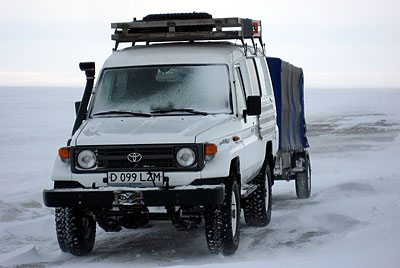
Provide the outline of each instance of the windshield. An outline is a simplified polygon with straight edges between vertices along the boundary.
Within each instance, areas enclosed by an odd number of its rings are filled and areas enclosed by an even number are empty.
[[[157,66],[108,69],[104,70],[96,92],[92,109],[91,114],[101,116],[113,114],[131,116],[140,113],[156,115],[160,115],[168,113],[185,114],[231,113],[230,100],[230,88],[228,72],[228,67],[225,65],[193,65],[191,66],[175,65],[173,66]]]

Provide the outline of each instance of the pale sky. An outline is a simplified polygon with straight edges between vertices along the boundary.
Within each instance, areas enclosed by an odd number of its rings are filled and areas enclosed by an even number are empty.
[[[281,58],[303,68],[306,87],[330,88],[389,87],[400,88],[400,0],[331,0],[327,1],[305,0],[223,1],[213,0],[189,1],[153,0],[141,1],[115,0],[111,1],[79,0],[60,1],[52,0],[35,1],[11,0],[0,0],[0,86],[85,86],[85,77],[78,67],[79,61],[95,61],[97,72],[109,55],[114,44],[111,40],[111,22],[131,21],[135,17],[140,19],[150,13],[207,12],[216,17],[240,17],[262,20],[264,41],[266,45],[267,55]]]

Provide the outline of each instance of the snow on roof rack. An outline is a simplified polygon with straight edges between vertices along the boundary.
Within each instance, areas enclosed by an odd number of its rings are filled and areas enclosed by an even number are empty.
[[[261,21],[236,17],[232,18],[179,19],[149,20],[145,20],[137,21],[136,18],[131,22],[112,23],[110,27],[116,31],[112,34],[111,39],[115,41],[115,52],[118,48],[119,43],[126,42],[132,42],[132,47],[137,42],[144,42],[148,43],[153,42],[184,41],[219,40],[240,39],[246,49],[245,39],[251,39],[253,46],[256,48],[255,39],[259,41],[264,52],[264,45],[262,41],[262,34]]]

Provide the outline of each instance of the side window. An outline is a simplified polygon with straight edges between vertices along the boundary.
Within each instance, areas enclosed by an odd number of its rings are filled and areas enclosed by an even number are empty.
[[[242,75],[239,67],[235,67],[234,75],[235,83],[235,89],[237,98],[238,114],[242,115],[244,110],[246,109],[246,99],[244,85]]]
[[[257,73],[257,69],[255,65],[254,59],[250,58],[246,60],[247,62],[247,63],[249,74],[250,79],[252,87],[252,95],[256,95],[260,96],[263,94],[261,94],[259,78]]]
[[[261,59],[262,58],[258,57],[253,60],[255,61],[258,73],[260,85],[261,91],[262,92],[261,96],[264,96],[271,95],[267,93],[267,84],[266,80],[268,79],[268,76],[265,75],[264,70],[262,66]]]
[[[265,58],[261,57],[263,58],[257,58],[256,61],[260,76],[260,80],[261,80],[264,82],[266,94],[266,96],[271,96],[272,94],[272,84],[270,78],[268,67],[266,63],[266,62]],[[263,76],[263,78],[261,79],[261,76]]]

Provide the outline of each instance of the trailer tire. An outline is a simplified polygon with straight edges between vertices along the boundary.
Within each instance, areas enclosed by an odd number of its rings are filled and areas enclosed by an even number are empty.
[[[83,256],[89,254],[92,250],[95,242],[96,224],[95,220],[91,217],[87,215],[85,215],[83,209],[73,208],[56,208],[56,212],[55,216],[56,220],[56,227],[57,237],[60,248],[63,252],[67,252],[73,255],[78,256]]]
[[[267,161],[260,172],[257,176],[254,181],[257,187],[256,190],[247,197],[244,202],[244,212],[245,222],[250,226],[254,226],[261,227],[265,226],[269,224],[271,220],[271,198],[272,194],[271,179],[271,172]]]
[[[210,206],[205,207],[204,215],[205,221],[205,227],[207,244],[209,249],[212,254],[216,254],[221,253],[226,256],[234,254],[238,248],[240,237],[240,196],[239,187],[235,175],[233,174],[225,181],[225,198],[222,205]]]
[[[309,157],[307,154],[306,159],[306,166],[304,171],[296,174],[296,194],[299,199],[306,199],[310,197],[311,193],[311,167]]]

